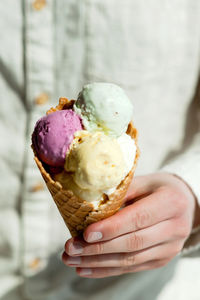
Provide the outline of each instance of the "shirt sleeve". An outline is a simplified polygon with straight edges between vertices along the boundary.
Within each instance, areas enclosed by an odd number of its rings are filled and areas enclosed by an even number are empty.
[[[190,187],[195,195],[200,206],[200,131],[195,137],[192,144],[188,150],[176,159],[170,162],[162,168],[162,171],[164,171],[172,173],[178,176],[184,180]]]
[[[180,155],[177,156],[172,160],[162,167],[160,171],[171,173],[183,179],[189,186],[195,195],[200,207],[200,79],[199,81],[194,99],[194,103],[192,113],[193,111],[194,118],[191,118],[190,122],[195,122],[195,132],[193,136],[194,137],[190,137],[191,142]],[[195,251],[199,254],[200,244],[200,227],[194,229],[186,242],[183,250],[183,254],[186,255],[191,253]]]

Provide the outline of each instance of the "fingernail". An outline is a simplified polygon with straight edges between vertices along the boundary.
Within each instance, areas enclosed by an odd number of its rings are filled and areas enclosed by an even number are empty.
[[[102,233],[100,232],[92,232],[90,233],[89,234],[87,240],[88,242],[92,242],[100,240],[102,237]]]
[[[81,244],[76,242],[74,242],[74,243],[70,245],[69,250],[70,250],[70,254],[81,254],[83,252],[83,248]]]
[[[91,275],[92,273],[91,269],[87,268],[83,268],[85,269],[81,269],[79,273],[79,274],[84,276],[87,275]]]
[[[81,258],[79,257],[70,257],[66,260],[67,264],[72,265],[79,265],[81,262]]]

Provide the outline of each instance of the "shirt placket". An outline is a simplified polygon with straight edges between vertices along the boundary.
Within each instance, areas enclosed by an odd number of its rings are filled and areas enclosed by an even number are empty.
[[[31,142],[30,140],[36,121],[43,116],[50,107],[57,105],[58,97],[63,96],[69,97],[76,94],[80,88],[82,80],[83,55],[84,51],[83,43],[84,37],[84,15],[85,1],[79,0],[58,1],[52,0],[44,0],[24,1],[25,5],[26,22],[25,39],[25,64],[26,98],[28,110],[27,143],[27,153],[25,169],[25,180],[23,198],[23,222],[24,238],[23,242],[24,254],[24,274],[28,276],[39,272],[48,264],[48,258],[53,252],[58,251],[58,247],[63,247],[64,243],[69,236],[69,234],[47,190],[33,159],[33,153],[30,146]]]
[[[53,41],[54,35],[53,24],[54,20],[53,11],[54,0],[24,0],[25,10],[25,37],[24,41],[25,53],[25,69],[26,91],[26,98],[28,110],[27,142],[26,146],[27,150],[23,198],[23,228],[24,232],[23,237],[24,275],[34,274],[40,271],[47,263],[49,240],[49,217],[50,208],[49,201],[46,190],[42,181],[41,176],[35,166],[33,155],[30,145],[31,134],[33,130],[35,122],[44,114],[51,104],[55,88],[54,75],[54,50]]]

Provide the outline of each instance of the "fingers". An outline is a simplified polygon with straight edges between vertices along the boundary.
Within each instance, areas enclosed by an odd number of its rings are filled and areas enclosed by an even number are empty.
[[[77,272],[79,276],[83,277],[92,278],[103,278],[113,276],[118,276],[126,273],[141,272],[139,271],[149,270],[162,267],[166,265],[169,262],[165,260],[163,261],[156,261],[158,260],[154,261],[137,266],[122,268],[107,268],[109,267],[101,268],[77,268]]]
[[[66,265],[74,267],[88,268],[119,267],[124,268],[128,267],[137,266],[149,262],[153,260],[167,260],[171,259],[175,256],[181,251],[182,247],[182,242],[176,241],[172,243],[163,244],[143,250],[142,251],[127,253],[107,254],[90,256],[74,257],[68,256],[64,251],[63,256],[63,261]]]
[[[77,239],[72,239],[66,242],[65,249],[66,253],[71,256],[79,255],[84,256],[97,255],[102,254],[128,252],[132,252],[142,250],[153,246],[158,244],[165,243],[168,241],[173,240],[173,237],[177,239],[174,233],[174,227],[176,224],[171,221],[167,220],[167,221],[162,222],[150,227],[138,231],[125,234],[114,239],[108,241],[104,241],[96,243],[90,243],[92,244],[87,243],[83,240]]]
[[[176,206],[170,204],[172,195],[171,196],[171,191],[165,190],[157,191],[150,195],[124,208],[114,215],[104,220],[98,222],[91,225],[85,230],[84,235],[84,239],[88,242],[94,242],[99,240],[104,241],[108,240],[129,232],[135,231],[151,226],[164,220],[170,219],[172,217],[176,214],[177,210]]]

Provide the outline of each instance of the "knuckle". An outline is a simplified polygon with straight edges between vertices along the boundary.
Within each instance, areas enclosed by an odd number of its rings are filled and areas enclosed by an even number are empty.
[[[116,236],[114,235],[121,233],[121,226],[122,226],[121,222],[116,222],[112,223],[112,226],[110,226],[110,232],[112,236]]]
[[[134,238],[132,236],[134,235],[133,234],[129,235],[129,236],[126,241],[126,248],[127,252],[132,252],[134,249]]]
[[[133,273],[135,270],[134,266],[128,266],[123,268],[121,269],[123,269],[123,273]]]
[[[127,246],[127,252],[131,252],[139,250],[143,248],[143,238],[139,235],[135,233],[131,233],[127,239],[127,243],[126,248]]]
[[[169,263],[170,259],[164,259],[166,260],[162,260],[160,263],[159,267],[163,267],[167,265]]]
[[[149,224],[151,220],[151,216],[149,212],[147,210],[143,209],[142,211],[136,212],[136,213],[133,217],[133,224],[135,224],[135,229],[137,230],[141,229],[145,227]]]
[[[133,253],[129,253],[131,254],[127,254],[123,255],[123,257],[121,261],[121,267],[126,267],[133,266],[135,263],[135,255],[134,257]]]
[[[178,246],[174,247],[173,248],[170,252],[169,254],[168,252],[168,257],[171,258],[175,257],[180,251],[180,247]]]
[[[182,251],[184,244],[183,242],[179,242],[176,246],[173,253],[172,252],[173,256],[179,255],[178,254]]]
[[[188,238],[189,234],[190,236],[190,231],[191,231],[189,227],[190,226],[185,226],[181,228],[181,237],[184,239]]]
[[[175,256],[179,254],[181,250],[179,246],[175,246],[177,247],[173,247],[173,248],[168,254],[168,256],[167,254],[165,258],[169,258],[170,260],[174,258]]]
[[[95,246],[96,250],[95,248],[96,251],[94,252],[97,254],[103,254],[104,252],[104,244],[102,243],[97,243]]]
[[[173,188],[170,194],[171,206],[172,204],[177,214],[181,214],[185,211],[187,210],[189,202],[188,204],[188,202],[185,196],[183,196],[183,194],[174,189]]]
[[[178,229],[178,234],[177,234],[179,238],[185,239],[190,235],[191,229],[187,221],[185,220],[179,220],[176,225]]]

